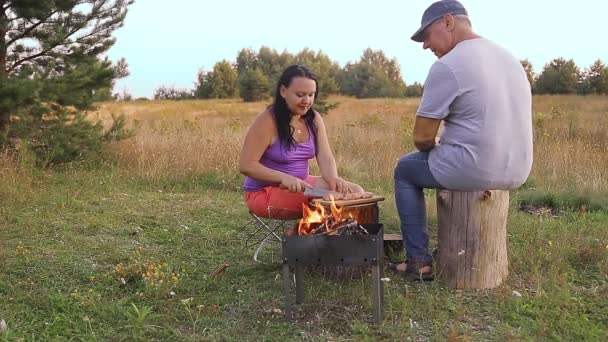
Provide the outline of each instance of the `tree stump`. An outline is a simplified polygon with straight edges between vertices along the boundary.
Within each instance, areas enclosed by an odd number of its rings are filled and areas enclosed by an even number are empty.
[[[495,288],[501,284],[508,274],[508,261],[506,245],[506,226],[509,202],[509,191],[503,190],[468,191],[438,190],[436,195],[438,224],[438,250],[437,271],[439,279],[450,288],[463,289],[484,289]]]

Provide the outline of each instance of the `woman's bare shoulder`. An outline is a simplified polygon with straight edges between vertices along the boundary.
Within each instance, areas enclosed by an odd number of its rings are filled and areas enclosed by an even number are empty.
[[[324,125],[323,118],[321,114],[315,110],[314,112],[315,114],[313,121],[315,125],[318,128]]]
[[[259,129],[267,131],[271,131],[276,130],[276,126],[274,118],[271,109],[266,109],[266,110],[259,114],[254,121],[251,127],[257,129]]]

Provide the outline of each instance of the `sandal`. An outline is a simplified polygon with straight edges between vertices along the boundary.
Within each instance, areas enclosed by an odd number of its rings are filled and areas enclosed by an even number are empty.
[[[405,277],[406,279],[416,281],[434,281],[434,276],[432,270],[432,261],[414,261],[410,262],[407,260],[402,260],[404,261],[389,262],[387,266],[388,270],[390,270]],[[401,263],[406,263],[406,270],[404,271],[398,270],[398,265],[403,264]],[[426,266],[431,266],[431,271],[427,272],[421,272],[420,270]]]

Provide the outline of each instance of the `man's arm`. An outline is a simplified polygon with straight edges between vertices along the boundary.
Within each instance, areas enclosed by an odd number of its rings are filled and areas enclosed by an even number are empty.
[[[419,151],[425,152],[431,150],[435,145],[436,140],[435,140],[441,121],[440,119],[434,119],[418,116],[416,117],[414,128],[413,135],[414,144]]]

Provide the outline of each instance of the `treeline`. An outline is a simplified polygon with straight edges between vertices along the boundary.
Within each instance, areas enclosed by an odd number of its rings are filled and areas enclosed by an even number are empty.
[[[317,74],[322,95],[321,104],[326,106],[325,97],[330,94],[350,95],[359,98],[398,97],[416,97],[422,95],[423,86],[416,82],[407,86],[402,77],[399,64],[395,58],[389,58],[380,50],[366,49],[357,62],[349,63],[342,67],[323,53],[305,49],[294,55],[286,51],[280,53],[268,47],[262,47],[257,51],[246,49],[239,50],[235,63],[226,60],[218,61],[210,71],[199,70],[194,89],[180,89],[162,86],[156,89],[154,99],[178,99],[241,98],[245,101],[257,101],[273,95],[274,87],[281,71],[290,64],[302,64],[308,66]],[[608,67],[599,59],[582,71],[572,59],[557,58],[546,64],[540,73],[535,73],[533,66],[527,59],[521,61],[530,82],[534,94],[608,94]]]
[[[286,51],[279,53],[275,50],[267,47],[262,47],[257,51],[246,49],[239,50],[235,63],[224,60],[217,62],[211,71],[199,71],[194,89],[190,90],[162,86],[156,89],[154,99],[176,99],[197,98],[201,99],[218,98],[241,98],[245,101],[257,101],[272,96],[276,83],[283,69],[292,64],[304,64],[316,73],[321,91],[321,102],[328,94],[340,94],[349,95],[360,98],[420,96],[422,92],[422,85],[417,83],[407,86],[403,80],[399,63],[395,58],[389,58],[380,50],[366,49],[358,61],[342,67],[322,52],[305,49],[294,55]]]
[[[541,73],[537,74],[534,72],[532,64],[526,59],[521,62],[526,72],[534,94],[578,94],[582,95],[593,94],[608,94],[608,67],[599,59],[582,71],[572,59],[556,58],[545,65]]]

